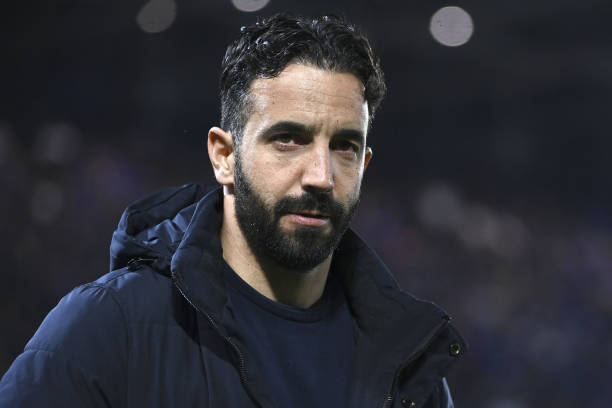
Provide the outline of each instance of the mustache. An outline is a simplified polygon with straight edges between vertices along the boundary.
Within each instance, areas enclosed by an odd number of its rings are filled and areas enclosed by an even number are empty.
[[[275,206],[275,212],[278,217],[285,214],[306,211],[311,211],[319,213],[327,217],[334,218],[341,216],[345,212],[344,207],[341,203],[333,199],[330,193],[323,192],[307,192],[299,197],[288,196],[282,198]]]

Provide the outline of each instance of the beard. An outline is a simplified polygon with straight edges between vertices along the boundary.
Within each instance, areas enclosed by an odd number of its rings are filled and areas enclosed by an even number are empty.
[[[287,196],[282,198],[271,207],[267,205],[264,200],[255,190],[243,171],[238,153],[235,162],[234,192],[235,200],[235,212],[239,226],[251,250],[257,259],[270,259],[282,267],[299,271],[307,271],[318,265],[328,258],[335,249],[347,229],[359,201],[359,188],[352,196],[347,208],[333,198],[331,192],[317,191],[307,191],[299,197]],[[281,228],[280,221],[282,216],[303,211],[315,211],[326,215],[329,220],[328,228],[321,226],[296,225],[293,231],[286,231]]]

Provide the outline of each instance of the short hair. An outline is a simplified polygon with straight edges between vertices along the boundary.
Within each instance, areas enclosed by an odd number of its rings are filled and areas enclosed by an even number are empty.
[[[231,133],[237,148],[240,143],[244,127],[251,113],[250,108],[249,90],[253,80],[260,78],[272,78],[278,76],[286,66],[292,63],[298,63],[312,66],[334,72],[351,73],[361,81],[364,87],[364,98],[368,106],[370,124],[378,107],[384,96],[386,87],[379,59],[374,53],[368,39],[353,26],[340,17],[328,15],[310,19],[286,13],[280,13],[259,21],[253,25],[241,27],[241,36],[229,45],[223,58],[220,79],[221,127]]]

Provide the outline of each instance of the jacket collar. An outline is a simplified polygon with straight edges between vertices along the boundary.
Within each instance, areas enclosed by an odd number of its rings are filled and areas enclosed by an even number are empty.
[[[349,229],[343,237],[333,256],[331,271],[337,274],[343,284],[352,312],[362,332],[374,337],[390,326],[396,330],[402,321],[410,321],[411,331],[423,332],[449,317],[444,311],[432,303],[420,300],[400,291],[396,282],[385,265],[354,231]],[[223,323],[223,310],[227,302],[222,275],[223,267],[222,249],[219,236],[222,222],[222,193],[220,188],[209,192],[199,201],[188,226],[171,260],[171,271],[173,276],[184,284],[190,298],[205,308],[216,321]],[[404,338],[402,344],[407,345]],[[385,320],[379,317],[386,316]]]

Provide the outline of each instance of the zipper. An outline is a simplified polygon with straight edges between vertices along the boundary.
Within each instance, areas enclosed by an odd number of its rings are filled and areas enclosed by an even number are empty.
[[[395,373],[382,407],[385,408],[391,408],[393,401],[393,390],[400,372],[408,365],[414,361],[432,342],[447,325],[450,320],[450,316],[444,316],[441,322],[437,324],[419,344],[409,356],[398,368]]]
[[[224,339],[235,351],[239,359],[239,375],[243,386],[251,398],[259,407],[263,406],[253,393],[248,384],[246,373],[246,367],[244,355],[238,346],[234,342],[231,336],[224,336],[221,332],[217,323],[209,314],[193,302],[191,300],[187,295],[181,280],[174,274],[172,274],[172,281],[178,289],[181,294],[192,307],[205,316],[218,335]]]
[[[128,269],[128,270],[133,271],[138,270],[142,265],[143,264],[148,264],[150,265],[154,263],[156,259],[154,258],[149,258],[137,257],[135,258],[131,258],[126,265]]]

